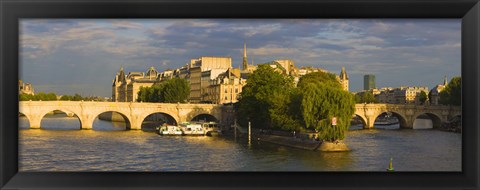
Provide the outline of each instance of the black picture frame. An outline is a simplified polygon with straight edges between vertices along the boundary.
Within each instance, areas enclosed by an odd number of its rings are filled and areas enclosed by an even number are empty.
[[[0,80],[0,189],[152,189],[156,188],[169,189],[267,189],[380,189],[391,188],[400,189],[479,189],[479,114],[480,16],[480,4],[478,0],[344,0],[330,1],[311,0],[295,1],[265,0],[257,1],[209,0],[195,1],[191,0],[169,1],[132,0],[120,1],[66,0],[62,1],[52,0],[0,0],[1,49]],[[18,172],[18,93],[18,72],[19,18],[462,18],[462,121],[463,126],[462,139],[462,172],[395,172],[391,173],[381,172],[152,172],[148,173],[138,172]]]

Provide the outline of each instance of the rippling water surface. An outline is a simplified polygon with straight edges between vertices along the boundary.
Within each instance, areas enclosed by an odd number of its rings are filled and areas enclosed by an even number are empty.
[[[399,126],[377,126],[384,129],[362,130],[352,130],[347,133],[346,143],[353,151],[338,153],[328,153],[300,150],[264,143],[255,143],[250,146],[242,139],[237,141],[216,137],[164,137],[151,132],[137,131],[124,131],[124,124],[96,120],[94,124],[94,130],[77,130],[80,125],[77,118],[46,118],[41,122],[45,129],[28,130],[28,121],[22,116],[20,120],[19,151],[19,171],[385,171],[391,156],[394,160],[394,167],[396,171],[461,171],[461,134],[440,131],[432,129],[413,130],[403,129],[395,129]]]

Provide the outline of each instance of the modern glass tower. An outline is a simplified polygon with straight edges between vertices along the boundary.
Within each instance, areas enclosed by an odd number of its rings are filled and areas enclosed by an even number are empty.
[[[364,90],[368,90],[377,88],[375,86],[375,75],[371,74],[367,75],[364,75]]]

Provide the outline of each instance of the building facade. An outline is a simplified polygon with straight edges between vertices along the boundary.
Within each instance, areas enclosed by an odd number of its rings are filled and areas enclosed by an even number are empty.
[[[227,71],[221,74],[213,80],[210,80],[210,84],[206,91],[204,98],[205,102],[213,103],[216,104],[220,104],[233,103],[237,102],[240,97],[240,93],[242,92],[242,88],[246,85],[246,79],[242,78],[241,75],[240,69],[228,69]]]
[[[212,71],[217,72],[224,72],[232,67],[232,59],[229,57],[201,57],[197,59],[192,59],[190,63],[190,67],[188,72],[190,76],[186,78],[190,83],[190,94],[189,101],[193,103],[199,103],[203,101],[202,96],[202,89],[206,90],[205,89],[209,86],[204,86],[209,83],[204,82],[202,87],[202,72],[208,71]]]
[[[140,89],[140,87],[150,87],[156,83],[159,82],[158,77],[158,73],[153,66],[146,73],[142,72],[130,72],[126,76],[123,67],[119,71],[115,76],[112,86],[112,101],[117,102],[135,102],[138,97],[138,92]]]
[[[19,94],[27,94],[34,95],[34,89],[32,85],[33,84],[27,83],[25,83],[21,80],[19,80],[18,85],[18,90]]]
[[[435,86],[435,87],[430,90],[429,95],[429,100],[431,105],[439,105],[440,103],[440,92],[444,90],[448,84],[447,76],[445,76],[443,83],[444,84],[439,84]]]
[[[428,91],[428,87],[404,87],[404,86],[397,88],[392,88],[390,87],[386,88],[369,90],[374,92],[375,97],[378,101],[379,103],[398,104],[415,104],[419,105],[422,104],[421,97],[420,93],[424,92],[427,96],[427,98],[429,93]]]

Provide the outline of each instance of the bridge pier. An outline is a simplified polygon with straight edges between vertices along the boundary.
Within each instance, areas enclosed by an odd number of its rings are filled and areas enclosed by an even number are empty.
[[[364,129],[372,129],[374,128],[374,124],[376,117],[372,115],[370,115],[366,117],[365,126],[364,124]]]
[[[91,118],[94,116],[89,115],[85,115],[85,116],[78,118],[80,119],[81,127],[82,130],[91,130],[93,127],[93,122],[94,118]]]
[[[31,129],[40,129],[41,127],[41,118],[42,120],[41,116],[37,115],[30,115],[26,117],[29,118],[30,128]]]
[[[140,117],[138,116],[133,116],[131,120],[130,119],[129,124],[127,121],[127,129],[134,130],[141,130],[141,128],[143,120],[138,118]]]

